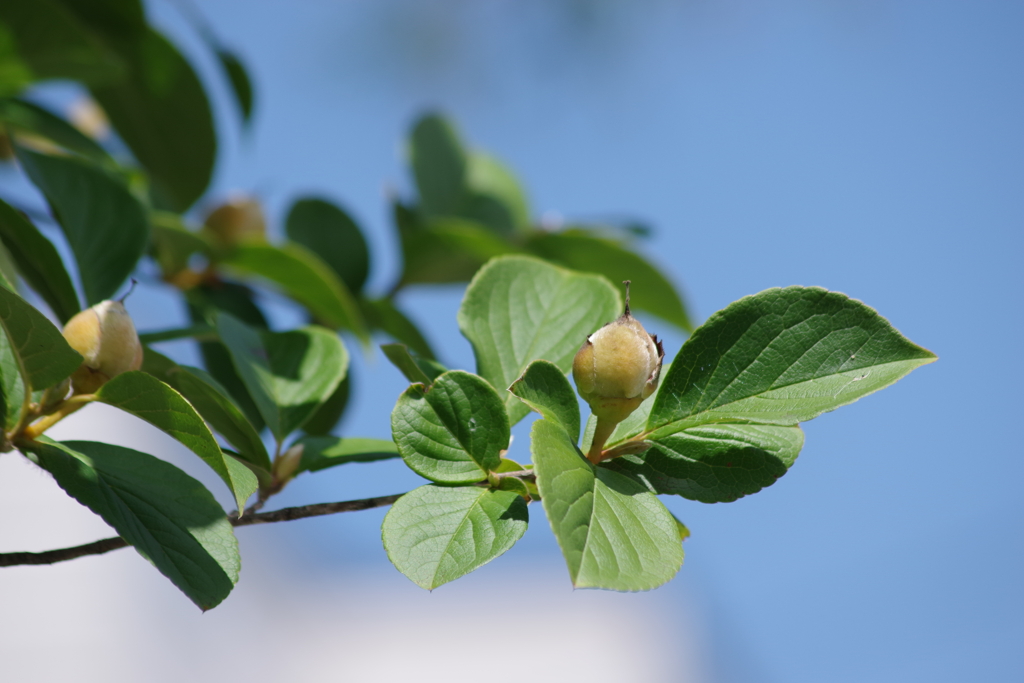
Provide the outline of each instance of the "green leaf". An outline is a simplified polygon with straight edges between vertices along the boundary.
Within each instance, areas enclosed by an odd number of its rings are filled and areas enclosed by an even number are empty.
[[[188,400],[204,419],[234,447],[245,461],[269,471],[271,467],[269,456],[264,445],[257,432],[230,398],[228,392],[211,376],[200,369],[187,366],[178,366],[169,373],[168,383],[176,389]]]
[[[13,31],[0,20],[0,95],[4,96],[17,94],[32,83],[34,77],[31,69],[17,52],[16,40]]]
[[[92,305],[111,298],[127,278],[144,252],[149,241],[149,223],[143,208],[127,188],[99,168],[65,157],[53,157],[19,149],[18,157],[31,180],[45,195],[59,222],[75,256],[87,303]]]
[[[42,314],[16,294],[0,286],[0,321],[11,343],[10,349],[23,381],[27,384],[30,390],[40,390],[55,385],[71,375],[83,362],[82,356],[70,347],[59,330]],[[11,360],[3,362],[5,376],[10,368]],[[5,391],[9,401],[13,398]],[[4,389],[8,388],[6,379]]]
[[[0,200],[0,237],[5,247],[9,250],[18,270],[28,283],[47,303],[63,324],[81,309],[78,298],[71,280],[55,247],[36,227],[11,206]]]
[[[677,494],[689,499],[707,503],[729,502],[758,491],[772,484],[785,473],[795,460],[803,445],[804,435],[799,426],[739,424],[718,424],[694,427],[650,441],[652,447],[640,455],[626,455],[605,461],[602,466],[631,476],[643,482],[654,492],[660,494]]]
[[[117,165],[107,152],[94,140],[80,131],[62,118],[34,104],[15,98],[2,98],[0,102],[0,120],[9,130],[16,133],[23,131],[40,136],[68,150],[82,155],[96,163],[112,167]]]
[[[575,354],[588,335],[619,315],[622,305],[618,291],[603,278],[569,271],[530,257],[508,256],[493,260],[478,272],[468,287],[458,314],[459,327],[473,345],[479,374],[489,381],[502,394],[512,425],[529,413],[529,408],[506,390],[525,370],[532,361],[542,359],[550,361],[564,372],[568,372]]]
[[[152,245],[155,256],[165,277],[177,274],[188,266],[190,258],[195,254],[211,255],[211,248],[202,235],[187,228],[179,215],[167,212],[153,211],[150,215],[152,231]]]
[[[234,496],[239,511],[244,510],[245,502],[258,486],[256,477],[247,467],[222,451],[205,423],[190,403],[171,387],[150,374],[140,371],[130,371],[115,377],[101,387],[97,394],[98,400],[131,414],[151,424],[174,438],[194,452],[216,472],[228,486]]]
[[[343,344],[336,334],[315,325],[287,332],[260,332],[245,325],[232,316],[222,313],[217,317],[216,324],[219,335],[229,350],[234,366],[275,438],[280,442],[291,432],[301,427],[332,394],[346,375],[349,358]]]
[[[519,251],[519,249],[477,222],[457,217],[435,218],[415,229],[404,228],[400,230],[404,265],[401,284],[463,282],[468,280],[491,258]]]
[[[358,226],[347,213],[332,203],[316,198],[304,198],[295,202],[289,211],[286,221],[286,233],[291,240],[304,246],[323,260],[342,280],[350,292],[357,293],[361,291],[369,272],[370,255],[366,242]]]
[[[457,133],[451,124],[440,115],[430,114],[419,119],[412,130],[409,142],[410,161],[419,193],[421,209],[428,215],[456,215],[464,201],[467,160]]]
[[[115,445],[81,441],[58,443],[44,438],[28,445],[40,465],[54,476],[59,486],[71,496],[101,517],[202,610],[212,609],[228,595],[237,581],[241,565],[236,539],[228,519],[211,494],[198,482],[177,468],[150,455]]]
[[[572,443],[564,429],[544,419],[534,423],[531,435],[531,446],[538,486],[545,511],[565,558],[574,587],[591,587],[627,591],[649,590],[669,581],[681,567],[683,554],[677,522],[656,496],[633,479],[605,468],[594,468]]]
[[[579,439],[581,418],[576,395],[564,372],[549,361],[540,360],[531,363],[521,377],[510,385],[509,391],[545,418],[565,429],[574,445]]]
[[[215,52],[230,81],[233,93],[238,104],[244,123],[250,123],[252,114],[254,99],[252,83],[244,66],[235,54],[223,48],[218,48]]]
[[[25,387],[18,358],[6,333],[0,333],[0,388],[4,401],[4,413],[0,415],[6,430],[12,429],[18,422],[25,404]]]
[[[873,309],[842,294],[814,287],[775,288],[738,300],[713,316],[688,339],[661,382],[662,386],[646,426],[657,437],[680,431],[688,426],[713,422],[738,421],[793,425],[852,402],[889,385],[917,367],[935,361],[937,356],[907,340]]]
[[[152,182],[152,193],[158,207],[183,213],[205,192],[211,178],[217,150],[216,137],[209,102],[201,84],[189,63],[165,37],[149,27],[139,36],[116,42],[118,53],[129,67],[127,77],[114,84],[92,87],[92,93],[107,114],[119,135],[131,149],[134,156],[146,169]]]
[[[247,243],[239,246],[224,262],[236,270],[265,278],[280,286],[288,295],[308,308],[310,312],[326,325],[350,330],[366,342],[368,337],[357,303],[349,290],[337,275],[316,255],[301,245],[289,243],[279,247],[263,243]]]
[[[400,397],[392,413],[392,434],[399,451],[408,466],[422,476],[435,482],[451,484],[475,483],[486,478],[486,472],[495,470],[500,464],[502,451],[508,448],[510,435],[509,421],[500,398],[489,384],[481,378],[466,372],[454,370],[440,375],[428,389],[420,384],[413,384]]]
[[[382,527],[383,543],[389,558],[400,571],[422,588],[431,590],[471,572],[504,553],[522,537],[528,525],[528,510],[524,499],[514,492],[489,490],[481,487],[443,487],[427,485],[405,494],[391,508],[385,518]]]
[[[322,436],[328,435],[335,427],[345,412],[351,395],[352,375],[348,373],[343,380],[328,398],[303,425],[302,429],[307,435]]]
[[[616,284],[625,280],[631,280],[631,307],[649,312],[689,332],[693,330],[693,326],[681,297],[667,277],[641,256],[627,249],[619,242],[579,229],[571,229],[559,233],[538,232],[527,242],[527,249],[538,256],[578,271],[600,274]]]
[[[391,343],[393,344],[382,344],[380,348],[391,363],[412,383],[421,383],[425,385],[431,384],[434,378],[428,375],[426,371],[420,366],[410,353],[408,348],[403,344]]]
[[[354,462],[363,463],[392,459],[400,457],[398,450],[393,441],[365,438],[322,436],[306,436],[295,443],[303,446],[303,453],[296,474],[305,471],[316,471]]]
[[[466,183],[470,193],[468,204],[462,213],[467,217],[472,218],[488,226],[500,234],[508,235],[529,227],[530,221],[529,205],[524,191],[513,173],[499,160],[487,154],[473,151],[469,156],[468,176]]]
[[[38,79],[71,79],[89,83],[114,81],[122,77],[126,67],[122,60],[64,6],[53,0],[32,0],[32,2],[0,2],[0,20],[13,34],[18,53]]]
[[[367,323],[372,329],[382,331],[397,341],[406,345],[420,356],[426,359],[434,359],[435,355],[430,345],[417,326],[401,311],[394,304],[391,298],[371,299],[364,297],[360,297],[359,302],[362,313]]]

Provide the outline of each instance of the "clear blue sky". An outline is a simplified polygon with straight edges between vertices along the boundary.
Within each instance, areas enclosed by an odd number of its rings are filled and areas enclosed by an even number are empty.
[[[208,0],[200,6],[219,36],[242,55],[254,77],[258,97],[254,130],[242,137],[221,79],[173,3],[150,2],[152,17],[187,47],[214,90],[223,145],[215,191],[258,190],[276,223],[300,193],[324,194],[347,206],[363,225],[373,248],[372,287],[383,292],[400,267],[383,193],[385,186],[408,190],[400,143],[416,113],[437,107],[455,117],[467,139],[508,161],[530,191],[534,213],[556,212],[568,218],[638,217],[656,230],[640,248],[672,275],[700,320],[737,298],[775,285],[819,285],[860,298],[941,359],[877,395],[806,424],[807,445],[791,472],[770,489],[727,506],[666,501],[693,533],[680,577],[645,600],[669,620],[681,609],[697,609],[713,680],[788,683],[1018,681],[1024,679],[1024,449],[1021,442],[1021,362],[1024,231],[1024,4],[1018,2],[741,0],[582,2],[431,0],[285,3]],[[379,548],[379,513],[361,513],[246,532],[241,542],[277,543],[292,560],[296,575],[376,576],[403,584]],[[399,467],[369,466],[298,479],[280,498],[283,505],[397,492],[418,482]],[[388,413],[405,382],[378,356],[355,364],[358,399],[342,427],[345,435],[387,437]],[[460,287],[411,290],[401,299],[451,365],[472,368],[471,352],[454,324]],[[509,569],[534,564],[565,572],[539,506],[525,541],[467,582],[508,581]],[[140,329],[166,326],[151,290],[132,301]],[[667,333],[670,357],[683,339],[652,322],[647,329]]]

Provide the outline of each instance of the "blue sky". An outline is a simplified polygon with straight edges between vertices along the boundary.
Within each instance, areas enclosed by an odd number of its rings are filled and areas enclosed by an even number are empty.
[[[1020,346],[1024,267],[1024,5],[1016,2],[740,0],[672,2],[409,1],[272,3],[211,0],[200,4],[215,32],[244,58],[256,82],[257,104],[253,129],[243,136],[222,79],[173,2],[150,2],[151,17],[186,47],[213,91],[223,143],[212,198],[237,189],[262,195],[277,232],[288,204],[302,194],[323,194],[350,208],[368,235],[374,259],[370,288],[384,292],[399,268],[384,188],[410,189],[400,146],[410,122],[424,109],[442,109],[456,120],[468,141],[508,161],[529,190],[534,212],[571,218],[635,217],[653,226],[654,236],[639,246],[681,286],[698,321],[740,297],[775,285],[820,285],[863,300],[940,359],[877,395],[806,424],[807,444],[793,469],[772,488],[727,506],[665,501],[693,532],[683,569],[673,583],[650,594],[621,597],[645,606],[659,623],[693,623],[706,681],[1018,681],[1024,673],[1024,501],[1024,451],[1018,438],[1023,371],[1012,355]],[[389,566],[379,543],[380,514],[370,511],[240,532],[244,553],[276,554],[289,577],[342,581],[355,592],[362,577],[392,585],[398,601],[412,586]],[[554,572],[568,594],[569,582],[540,508],[532,507],[533,527],[518,547],[476,574],[428,596],[439,606],[469,590],[509,586],[519,572]],[[282,505],[391,493],[417,485],[418,478],[391,464],[350,468],[300,478],[279,497]],[[388,437],[388,413],[405,383],[378,353],[355,362],[357,400],[340,429],[346,435]],[[472,368],[472,356],[455,323],[460,287],[408,290],[400,299],[451,366]],[[163,295],[147,287],[129,301],[141,330],[167,326]],[[672,357],[684,338],[652,320]],[[280,327],[298,319],[271,301]]]

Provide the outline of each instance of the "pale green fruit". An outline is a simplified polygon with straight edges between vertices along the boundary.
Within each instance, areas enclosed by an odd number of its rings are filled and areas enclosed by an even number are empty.
[[[124,372],[140,369],[143,358],[143,349],[131,318],[121,301],[106,300],[73,316],[64,327],[63,334],[69,345],[83,356],[84,362],[72,376],[72,389],[75,394],[93,393],[108,380]]]
[[[204,222],[205,230],[221,247],[232,247],[242,242],[265,239],[266,223],[262,207],[257,199],[243,195],[233,197],[210,212]]]

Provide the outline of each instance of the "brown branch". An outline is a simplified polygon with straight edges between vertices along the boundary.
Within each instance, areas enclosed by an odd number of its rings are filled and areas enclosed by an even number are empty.
[[[390,505],[404,493],[386,496],[347,501],[306,505],[244,516],[240,520],[233,512],[228,518],[232,525],[236,527],[279,522],[351,511],[357,511]],[[101,554],[128,546],[127,542],[121,537],[113,537],[78,546],[39,552],[22,552],[0,553],[0,567],[23,565],[37,565],[52,564],[85,556]]]

